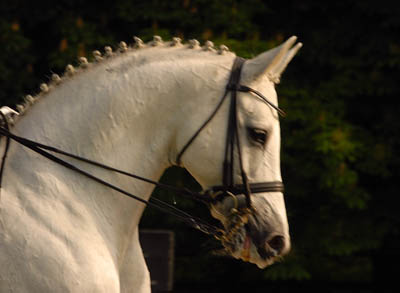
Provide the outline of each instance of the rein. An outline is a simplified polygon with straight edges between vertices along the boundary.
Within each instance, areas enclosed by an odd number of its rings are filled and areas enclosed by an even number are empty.
[[[199,201],[208,203],[210,200],[203,195],[189,190],[185,188],[181,188],[161,183],[121,170],[69,153],[51,146],[46,145],[12,134],[6,127],[2,126],[0,128],[0,135],[7,138],[7,145],[3,157],[1,166],[4,166],[10,138],[15,141],[50,160],[82,175],[122,194],[138,201],[144,204],[160,210],[177,218],[184,222],[190,226],[203,232],[210,235],[218,236],[222,233],[221,229],[187,213],[167,203],[156,198],[151,198],[147,201],[138,196],[120,188],[91,174],[60,158],[50,153],[53,152],[100,168],[114,172],[143,181],[154,185],[164,189],[172,191]],[[3,174],[4,168],[0,168],[0,183]]]
[[[11,139],[50,160],[105,186],[142,203],[160,210],[177,218],[192,227],[225,242],[229,241],[232,231],[225,232],[221,229],[183,211],[170,204],[155,198],[146,200],[87,172],[53,154],[53,153],[64,156],[110,171],[152,184],[163,189],[169,190],[212,206],[214,204],[223,200],[227,197],[233,197],[236,203],[239,202],[236,195],[245,194],[246,207],[235,206],[236,213],[233,213],[233,222],[240,218],[236,225],[241,225],[245,221],[244,216],[252,212],[251,195],[255,193],[270,192],[283,192],[284,187],[282,182],[278,181],[249,183],[243,166],[241,145],[239,137],[238,109],[237,104],[237,92],[247,92],[251,93],[276,110],[282,117],[286,114],[259,92],[246,86],[240,84],[240,76],[245,59],[237,57],[234,62],[228,84],[221,100],[208,118],[188,141],[179,153],[176,159],[176,164],[181,165],[182,156],[195,139],[214,117],[226,99],[229,93],[231,93],[225,154],[223,166],[223,185],[215,186],[201,193],[191,191],[186,188],[182,188],[161,183],[79,156],[64,151],[51,146],[45,145],[16,135],[10,132],[6,116],[0,110],[0,135],[6,137],[6,144],[0,167],[0,190],[6,159]],[[235,145],[238,153],[239,165],[242,180],[242,184],[234,184],[234,159]]]

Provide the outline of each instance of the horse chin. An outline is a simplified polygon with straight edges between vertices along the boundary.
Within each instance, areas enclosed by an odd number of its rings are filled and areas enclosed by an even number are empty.
[[[249,234],[243,228],[235,237],[236,240],[233,247],[229,247],[231,254],[234,258],[239,259],[245,262],[249,262],[255,264],[261,269],[263,269],[272,264],[277,260],[277,257],[271,256],[261,257],[256,246],[254,244]]]

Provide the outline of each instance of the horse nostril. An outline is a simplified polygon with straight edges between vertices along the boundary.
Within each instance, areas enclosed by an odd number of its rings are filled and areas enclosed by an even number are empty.
[[[268,240],[267,242],[270,247],[276,251],[279,256],[282,252],[285,246],[285,239],[283,236],[277,235]]]

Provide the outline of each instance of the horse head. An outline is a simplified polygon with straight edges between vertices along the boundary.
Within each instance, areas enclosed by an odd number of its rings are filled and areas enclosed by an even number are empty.
[[[177,158],[200,183],[204,189],[213,191],[206,194],[211,197],[210,209],[213,216],[222,222],[224,229],[221,233],[220,238],[226,249],[233,257],[254,263],[262,269],[290,251],[290,237],[281,181],[280,160],[280,135],[279,112],[283,112],[277,106],[278,101],[275,86],[287,65],[302,45],[301,42],[294,46],[297,37],[292,37],[283,44],[254,58],[233,66],[229,78],[226,74],[222,80],[221,99],[214,110],[202,126],[188,126],[198,129],[194,136],[182,147]],[[270,186],[255,193],[260,186]],[[236,78],[235,84],[229,84]],[[217,80],[219,74],[214,74]],[[235,187],[240,191],[234,192]],[[227,162],[232,167],[227,167]]]

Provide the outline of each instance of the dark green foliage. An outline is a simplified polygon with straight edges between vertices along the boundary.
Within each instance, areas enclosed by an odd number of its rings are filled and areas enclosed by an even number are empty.
[[[1,104],[12,105],[15,101],[15,97],[21,96],[29,88],[33,86],[32,62],[35,58],[30,50],[31,41],[23,36],[23,35],[19,30],[19,24],[16,22],[8,22],[3,19],[0,19],[0,40],[1,44],[0,49],[0,84],[1,90],[0,94]]]
[[[399,38],[400,20],[399,7],[380,1],[251,1],[228,0],[134,1],[120,0],[94,4],[84,1],[61,0],[50,6],[41,1],[19,1],[3,0],[0,6],[0,104],[14,105],[25,93],[35,92],[39,83],[45,81],[52,71],[61,73],[67,63],[76,63],[77,56],[88,55],[94,50],[124,40],[130,43],[133,34],[149,41],[154,33],[168,39],[175,35],[185,38],[211,39],[217,44],[224,43],[239,55],[248,58],[277,45],[293,34],[298,36],[305,46],[289,66],[278,89],[280,104],[289,115],[282,122],[282,173],[287,188],[286,198],[293,243],[292,253],[282,262],[262,271],[253,266],[213,254],[219,247],[218,243],[162,214],[148,209],[141,226],[174,229],[177,237],[175,278],[177,284],[218,283],[217,288],[269,280],[325,281],[330,282],[354,282],[389,281],[395,272],[382,259],[399,263],[399,247],[391,244],[399,240],[399,206],[394,204],[398,193],[400,132],[399,106],[400,46]],[[206,208],[161,191],[155,191],[158,197],[177,202],[184,209],[211,220]],[[199,188],[185,171],[174,167],[166,173],[162,180]]]

